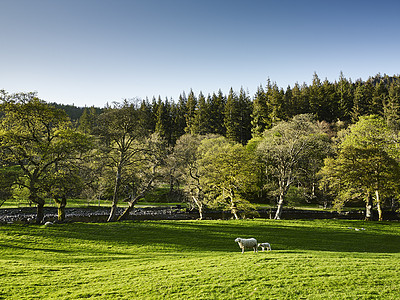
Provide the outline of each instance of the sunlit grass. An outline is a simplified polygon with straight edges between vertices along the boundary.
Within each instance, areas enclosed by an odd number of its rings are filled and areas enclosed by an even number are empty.
[[[228,221],[162,221],[128,222],[105,224],[82,223],[62,224],[49,227],[41,226],[5,225],[0,226],[0,299],[78,299],[82,298],[105,299],[223,299],[400,299],[400,225],[396,223],[368,223],[357,221],[316,220],[312,221],[234,220]],[[243,255],[234,240],[237,236],[257,238],[261,242],[271,242],[273,251],[254,253],[247,250]]]

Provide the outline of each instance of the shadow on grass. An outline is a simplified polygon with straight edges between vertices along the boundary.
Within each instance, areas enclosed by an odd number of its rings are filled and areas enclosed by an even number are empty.
[[[364,231],[357,231],[347,228],[348,223],[342,222],[337,222],[289,221],[170,221],[126,221],[126,222],[106,224],[102,223],[78,223],[58,225],[46,228],[30,227],[24,234],[33,236],[37,238],[41,236],[68,244],[70,240],[83,245],[87,243],[102,245],[103,249],[96,248],[99,253],[107,254],[111,253],[125,255],[124,249],[128,247],[144,247],[155,251],[186,251],[195,252],[199,251],[240,252],[238,245],[233,241],[237,237],[254,237],[260,242],[270,242],[273,250],[296,251],[362,252],[375,253],[400,253],[400,228],[399,224],[393,224],[395,230],[380,232],[376,224]],[[67,250],[47,250],[46,251],[62,252]]]

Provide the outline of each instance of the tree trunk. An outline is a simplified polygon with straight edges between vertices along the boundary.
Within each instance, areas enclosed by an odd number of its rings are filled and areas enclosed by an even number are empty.
[[[116,220],[116,216],[118,200],[118,194],[121,181],[121,167],[119,164],[117,171],[114,191],[112,204],[110,214],[108,219],[107,222],[112,222]]]
[[[65,219],[65,210],[67,201],[65,196],[63,196],[62,198],[61,196],[61,201],[58,202],[58,221],[63,222]]]
[[[135,198],[128,202],[129,205],[128,206],[124,211],[118,218],[117,221],[125,220],[128,218],[130,211],[134,208],[135,204],[139,201],[139,199],[143,198],[144,196],[150,188],[152,183],[154,179],[154,176],[148,183],[145,189],[138,195]]]
[[[237,209],[236,205],[233,200],[231,196],[231,212],[236,220],[240,219],[239,218],[237,213]]]
[[[203,218],[203,206],[200,200],[199,200],[194,196],[192,194],[192,198],[196,205],[199,211],[199,220],[202,220]]]
[[[37,206],[37,211],[36,224],[41,224],[42,220],[43,222],[44,216],[44,203],[38,203]]]
[[[122,214],[118,217],[117,221],[120,221],[128,219],[128,217],[130,213],[130,212],[134,207],[137,201],[137,199],[135,202],[135,200],[131,202],[130,201],[128,207],[126,208]]]
[[[369,192],[368,194],[366,204],[365,219],[366,221],[370,221],[372,218],[372,211],[373,201],[372,196]]]
[[[380,199],[379,196],[379,191],[377,190],[375,190],[375,194],[377,203],[378,216],[378,220],[381,221],[383,220],[383,216]]]
[[[32,192],[29,196],[29,200],[37,205],[37,210],[36,221],[35,223],[39,225],[43,221],[44,217],[44,209],[45,201],[34,193],[32,195]]]
[[[282,192],[279,197],[279,201],[278,201],[276,213],[274,218],[275,220],[279,220],[281,217],[284,201],[284,198]]]
[[[277,208],[274,219],[277,220],[281,219],[281,216],[283,208],[284,203],[284,199],[286,192],[286,190],[282,188],[281,188],[279,196],[278,205],[277,203]]]

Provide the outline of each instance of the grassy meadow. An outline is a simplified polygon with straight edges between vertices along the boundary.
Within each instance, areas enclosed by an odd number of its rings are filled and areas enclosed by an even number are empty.
[[[234,299],[400,299],[400,224],[396,222],[372,222],[328,220],[254,220],[176,221],[129,221],[118,223],[74,223],[49,226],[0,225],[0,299]],[[234,241],[235,237],[255,237],[260,242],[271,242],[272,251],[254,253],[248,249],[243,255]],[[355,228],[365,228],[356,232]]]

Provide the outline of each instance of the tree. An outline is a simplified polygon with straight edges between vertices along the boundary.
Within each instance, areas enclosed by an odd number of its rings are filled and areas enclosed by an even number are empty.
[[[266,174],[278,183],[278,204],[275,219],[280,219],[286,195],[291,185],[309,170],[313,167],[310,163],[310,158],[318,158],[322,159],[329,146],[329,140],[327,136],[313,119],[312,115],[298,115],[291,120],[286,122],[282,121],[272,128],[264,132],[263,139],[258,146],[258,150],[266,165]]]
[[[372,90],[365,84],[360,81],[356,82],[356,87],[354,93],[354,100],[353,107],[351,112],[352,122],[355,123],[358,121],[359,117],[367,114],[369,109],[369,102],[371,98],[372,100]]]
[[[19,179],[18,184],[25,187],[29,190],[29,200],[37,205],[37,212],[36,223],[40,223],[44,216],[44,196],[46,192],[46,180],[51,174],[57,164],[63,163],[75,157],[88,148],[88,140],[86,135],[73,129],[70,120],[64,111],[54,108],[36,97],[35,93],[21,93],[9,95],[3,92],[1,96],[2,103],[1,108],[3,115],[0,125],[0,144],[1,152],[5,161],[19,165],[24,176]]]
[[[185,114],[186,121],[186,125],[185,132],[190,133],[192,132],[192,128],[194,120],[196,107],[197,107],[197,99],[194,94],[193,90],[191,90],[188,96],[186,104],[186,116]]]
[[[284,92],[283,90],[278,88],[277,84],[274,81],[273,85],[268,79],[266,94],[267,98],[267,103],[269,115],[269,119],[270,119],[272,124],[286,119],[285,112],[285,106],[284,108],[285,101],[284,96]]]
[[[158,104],[158,109],[156,113],[156,119],[155,132],[160,135],[163,139],[167,140],[170,145],[172,142],[172,132],[173,126],[172,128],[171,110],[171,106],[168,100],[166,99],[163,103],[159,97]]]
[[[225,135],[224,115],[222,112],[224,112],[225,108],[226,98],[220,89],[217,94],[213,93],[212,97],[208,97],[208,104],[210,119],[210,133],[215,134],[221,135]]]
[[[400,85],[392,83],[389,87],[388,92],[388,94],[384,102],[384,117],[388,126],[392,129],[398,131],[396,132],[400,131]]]
[[[201,178],[203,174],[201,172],[198,161],[199,158],[198,149],[204,136],[185,134],[179,138],[172,153],[168,158],[168,164],[169,168],[177,180],[179,180],[184,186],[184,191],[187,196],[186,198],[190,206],[198,208],[199,214],[199,218],[203,220],[203,215],[206,204],[206,200],[203,187],[201,183]]]
[[[227,99],[224,112],[224,123],[226,131],[226,137],[230,140],[235,142],[239,142],[240,138],[240,111],[237,94],[231,88],[229,93]]]
[[[238,106],[240,114],[239,117],[239,131],[238,142],[244,145],[246,144],[249,139],[250,141],[251,135],[251,121],[252,103],[249,97],[242,87],[241,88],[238,99]]]
[[[5,201],[12,197],[13,193],[13,185],[17,182],[18,178],[22,175],[21,172],[20,168],[17,166],[6,166],[8,165],[0,167],[0,208],[4,203]]]
[[[52,170],[49,174],[44,180],[45,189],[47,194],[53,199],[57,206],[58,210],[58,221],[64,221],[66,215],[65,210],[67,203],[67,198],[75,196],[76,197],[79,195],[84,185],[82,176],[80,176],[80,169],[77,162],[69,161],[67,163],[57,164],[53,166]]]
[[[140,118],[140,111],[136,108],[135,104],[126,100],[121,103],[115,103],[113,107],[107,108],[99,117],[99,122],[98,133],[103,142],[103,151],[104,159],[109,160],[109,165],[115,173],[115,182],[111,209],[108,221],[116,221],[116,213],[119,197],[122,179],[127,167],[135,161],[134,157],[146,150],[137,142],[144,138],[147,133],[139,124]]]
[[[185,117],[187,113],[187,109],[186,104],[187,100],[185,94],[183,93],[184,94],[180,95],[178,103],[172,106],[172,119],[173,123],[172,138],[172,144],[176,144],[175,143],[179,138],[181,136],[185,134],[186,123],[186,119]]]
[[[125,171],[125,177],[122,184],[125,188],[125,192],[126,196],[125,201],[128,202],[128,206],[117,219],[118,221],[126,219],[131,211],[139,200],[144,197],[146,193],[152,189],[157,179],[162,177],[162,168],[165,164],[166,159],[169,153],[169,149],[167,141],[161,138],[158,134],[154,133],[143,141],[139,143],[136,149],[140,150],[135,155],[130,157],[130,162]]]
[[[93,107],[87,108],[85,108],[80,118],[79,119],[79,124],[78,129],[83,132],[88,134],[92,134],[94,129],[97,125],[97,120],[98,116],[95,107],[91,106]]]
[[[352,83],[344,77],[343,72],[340,72],[339,82],[338,82],[336,86],[337,90],[336,92],[338,95],[338,113],[339,113],[338,117],[339,119],[348,121],[350,119],[351,115],[351,110],[353,106],[353,96],[354,94],[352,90]]]
[[[192,134],[196,134],[203,135],[209,132],[210,116],[208,110],[208,105],[204,96],[202,92],[200,92],[197,103],[196,109],[194,113],[193,120],[190,132]]]
[[[202,174],[200,181],[204,188],[204,191],[210,202],[217,206],[230,210],[235,219],[239,219],[239,212],[242,211],[246,213],[256,208],[244,197],[246,193],[256,181],[256,175],[253,169],[254,158],[251,152],[246,150],[245,146],[231,142],[222,136],[217,138],[205,139],[202,142],[199,149],[200,155],[199,164]]]
[[[252,133],[253,137],[257,137],[262,135],[265,130],[270,127],[270,123],[266,96],[264,90],[260,85],[257,90],[255,97],[253,101],[253,107],[251,116],[252,120],[251,122],[252,126]]]
[[[399,191],[400,169],[397,159],[398,159],[397,141],[393,139],[393,135],[381,117],[375,116],[361,117],[358,122],[350,127],[349,131],[344,137],[339,146],[337,157],[326,159],[324,168],[320,171],[323,177],[322,183],[336,192],[336,202],[341,204],[350,200],[356,192],[362,196],[366,203],[366,219],[369,219],[371,215],[371,198],[374,194],[378,212],[379,220],[383,220],[383,212],[382,205],[385,197],[393,197],[397,196]]]

